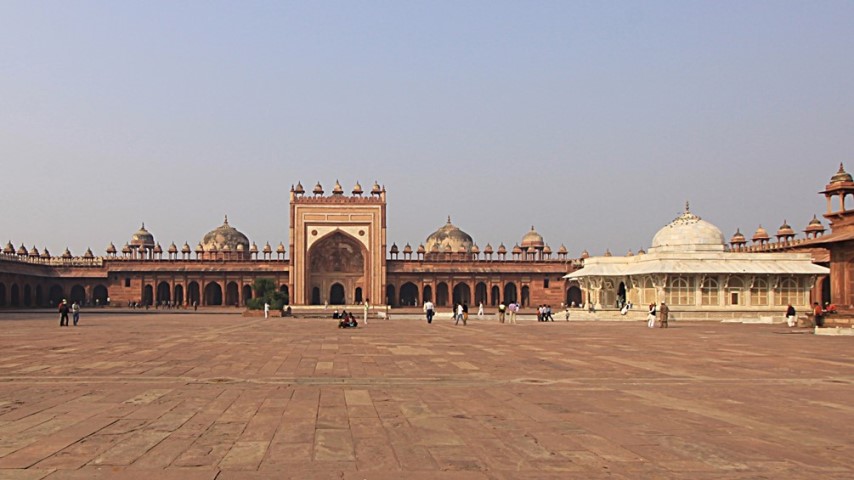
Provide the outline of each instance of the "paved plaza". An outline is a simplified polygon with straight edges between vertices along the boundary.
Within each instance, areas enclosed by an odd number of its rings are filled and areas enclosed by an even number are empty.
[[[782,326],[676,322],[670,329],[647,329],[641,322],[521,322],[516,326],[472,318],[467,327],[455,326],[446,316],[429,325],[417,319],[372,320],[365,328],[339,331],[334,320],[261,318],[219,313],[85,312],[80,326],[60,328],[54,314],[0,312],[0,479],[280,479],[659,479],[854,479],[854,346],[852,337],[821,337]]]

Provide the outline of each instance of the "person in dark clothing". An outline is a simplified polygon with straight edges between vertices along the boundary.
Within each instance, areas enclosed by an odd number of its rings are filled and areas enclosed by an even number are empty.
[[[58,310],[60,314],[60,326],[68,326],[69,318],[69,312],[70,310],[66,300],[64,298],[59,306]]]

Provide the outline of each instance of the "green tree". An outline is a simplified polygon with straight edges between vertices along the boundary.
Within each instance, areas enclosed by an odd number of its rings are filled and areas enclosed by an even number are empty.
[[[269,303],[272,310],[281,310],[288,302],[288,295],[277,290],[275,280],[268,278],[257,278],[254,283],[253,287],[254,293],[254,297],[247,303],[248,309],[263,309],[265,303]]]

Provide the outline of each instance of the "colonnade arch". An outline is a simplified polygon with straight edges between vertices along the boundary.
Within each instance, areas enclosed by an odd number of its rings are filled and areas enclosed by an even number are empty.
[[[56,306],[62,301],[65,296],[63,288],[59,284],[55,284],[50,287],[48,295],[48,299],[51,306]]]
[[[20,287],[16,284],[12,284],[10,291],[10,306],[17,307],[21,306],[20,291]]]
[[[487,292],[487,288],[485,282],[478,282],[475,287],[475,291],[474,304],[478,305],[482,303],[484,304],[488,304]]]
[[[471,292],[468,284],[464,283],[458,283],[454,286],[453,293],[453,304],[471,304]]]
[[[439,282],[436,287],[436,301],[434,302],[436,306],[448,306],[448,285],[443,282]]]
[[[225,301],[225,306],[234,306],[239,305],[239,289],[237,283],[233,281],[231,281],[226,284]]]
[[[42,285],[37,285],[35,291],[35,304],[38,306],[45,306],[44,292],[43,289]]]
[[[180,305],[184,304],[184,286],[179,284],[174,286],[174,300],[176,304],[176,305]]]
[[[172,299],[169,285],[166,281],[162,281],[157,285],[156,296],[156,301],[159,305],[162,302],[171,302]]]
[[[191,281],[187,287],[187,300],[190,305],[201,305],[200,287],[197,281]]]
[[[86,296],[84,287],[78,284],[71,287],[68,299],[69,303],[77,302],[81,304],[85,303]]]
[[[6,286],[4,283],[0,283],[0,307],[5,307],[7,302],[6,301]]]
[[[204,293],[204,305],[213,306],[221,306],[223,303],[223,294],[222,287],[218,283],[214,282],[210,282],[205,286]]]
[[[410,282],[405,282],[400,288],[400,305],[411,306],[415,306],[419,305],[418,291],[418,287],[414,283]]]
[[[32,301],[33,300],[32,295],[32,288],[29,284],[25,284],[23,290],[23,306],[29,307],[33,306]]]

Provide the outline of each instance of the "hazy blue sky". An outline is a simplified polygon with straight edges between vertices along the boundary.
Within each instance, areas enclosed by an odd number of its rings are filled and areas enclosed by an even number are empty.
[[[287,241],[289,188],[299,180],[309,189],[318,179],[329,192],[337,178],[348,192],[357,179],[367,188],[377,179],[388,191],[388,242],[419,244],[449,216],[481,246],[517,243],[533,224],[555,250],[563,242],[572,254],[647,248],[655,232],[676,216],[690,199],[693,212],[720,227],[727,238],[739,227],[748,237],[761,222],[772,234],[785,218],[799,231],[825,206],[819,192],[843,160],[854,166],[854,2],[848,1],[438,1],[250,2],[0,1],[0,240],[80,254],[89,246],[99,255],[111,240],[121,247],[143,221],[165,248],[172,241],[194,245],[228,213],[230,222],[257,243]]]

